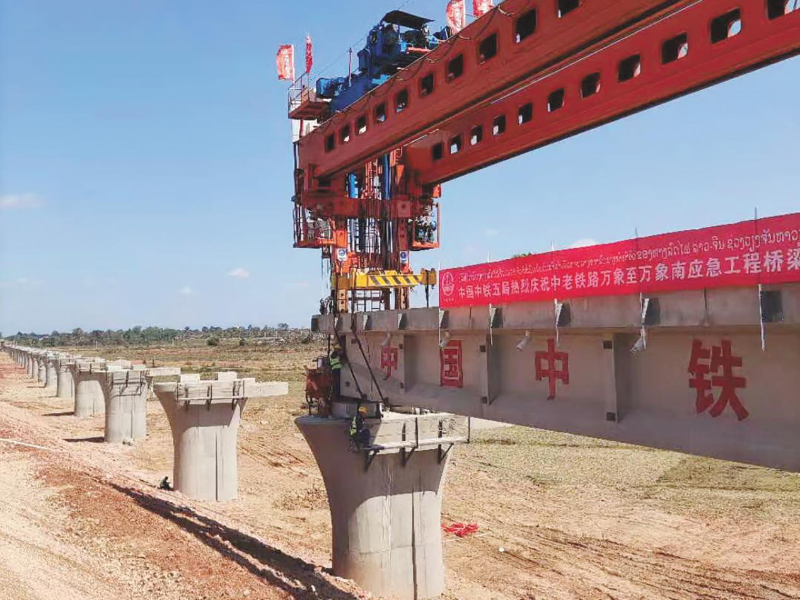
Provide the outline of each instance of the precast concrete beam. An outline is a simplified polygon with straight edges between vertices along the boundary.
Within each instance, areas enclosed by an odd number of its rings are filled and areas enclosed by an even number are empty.
[[[179,377],[179,383],[196,383],[201,381],[201,375],[198,373],[182,373]]]
[[[226,501],[237,498],[238,492],[237,442],[242,412],[249,399],[287,395],[289,384],[274,382],[256,383],[254,379],[222,381],[206,381],[187,383],[155,383],[154,390],[167,415],[173,435],[174,459],[173,481],[175,489],[192,498],[206,500]]]
[[[567,318],[557,320],[553,302],[523,302],[501,305],[493,316],[487,307],[374,312],[369,314],[370,328],[362,328],[362,314],[342,315],[338,333],[344,342],[349,364],[341,373],[341,395],[357,400],[359,388],[371,403],[387,398],[391,405],[426,409],[800,472],[800,370],[800,284],[668,292],[645,298],[634,296],[591,297],[568,300]],[[314,318],[316,330],[331,334],[338,325],[330,314]]]
[[[440,420],[452,420],[452,416],[436,415],[415,416],[390,414],[380,421],[368,421],[373,439],[368,450],[355,451],[348,436],[349,420],[303,416],[295,421],[312,450],[324,480],[331,511],[333,574],[351,579],[376,596],[406,600],[419,600],[439,596],[445,589],[441,531],[441,507],[443,483],[452,444],[467,440],[466,425],[455,437],[450,431],[444,439]]]

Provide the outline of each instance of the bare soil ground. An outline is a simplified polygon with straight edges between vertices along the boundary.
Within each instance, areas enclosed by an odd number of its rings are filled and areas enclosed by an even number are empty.
[[[0,598],[15,600],[71,599],[368,598],[356,585],[329,575],[330,530],[325,489],[311,454],[292,421],[302,413],[302,370],[321,349],[312,345],[289,347],[112,348],[104,356],[134,358],[205,372],[231,368],[258,378],[290,381],[290,397],[251,402],[245,410],[240,439],[240,500],[226,504],[197,502],[156,488],[161,478],[172,473],[172,442],[166,419],[157,401],[149,403],[148,440],[134,447],[102,444],[103,419],[78,420],[71,415],[72,400],[59,400],[30,381],[5,355],[0,355],[0,579]],[[472,444],[455,449],[444,495],[444,522],[477,522],[479,533],[464,539],[445,534],[448,600],[515,600],[539,598],[800,598],[800,475],[536,430],[513,427],[476,432]]]

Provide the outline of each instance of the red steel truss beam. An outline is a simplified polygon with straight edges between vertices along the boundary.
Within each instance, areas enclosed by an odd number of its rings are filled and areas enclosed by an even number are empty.
[[[341,113],[336,114],[318,128],[300,140],[300,167],[306,169],[312,164],[314,177],[330,177],[356,167],[434,130],[443,122],[480,103],[496,98],[523,81],[605,43],[610,39],[622,37],[643,23],[656,19],[665,11],[689,5],[692,0],[582,0],[577,8],[563,15],[558,14],[559,1],[507,0],[506,1]],[[448,80],[451,62],[463,55],[462,74]],[[497,42],[496,55],[488,60],[481,60],[481,49],[486,50],[495,34]],[[518,41],[517,35],[530,20],[534,11],[533,32]],[[398,94],[408,92],[408,106],[397,113]],[[432,75],[433,92],[423,96],[422,82]],[[386,117],[382,122],[376,117],[383,104]],[[345,128],[349,128],[349,141],[343,141]]]
[[[800,53],[800,8],[780,15],[781,6],[790,11],[793,2],[761,0],[699,0],[693,4],[588,57],[576,61],[564,68],[519,87],[497,102],[483,104],[456,120],[450,122],[431,134],[408,145],[404,150],[408,166],[414,170],[419,184],[441,183],[465,174],[757,68]],[[482,127],[482,142],[472,145],[472,135],[476,127]],[[505,118],[505,131],[498,132],[499,118]],[[594,94],[584,98],[584,87]]]

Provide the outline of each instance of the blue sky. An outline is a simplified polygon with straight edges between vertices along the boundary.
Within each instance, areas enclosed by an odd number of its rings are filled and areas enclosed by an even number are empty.
[[[292,249],[290,199],[292,192],[290,125],[286,117],[286,86],[275,79],[274,54],[280,42],[301,46],[307,31],[314,37],[318,68],[334,62],[328,76],[346,71],[346,50],[400,0],[350,0],[346,2],[237,0],[118,0],[0,0],[0,332],[161,326],[307,324],[323,290],[318,252]],[[797,179],[800,114],[791,100],[800,96],[800,60],[794,59],[446,184],[443,201],[443,250],[415,255],[415,266],[457,266],[529,251],[568,247],[581,240],[612,241],[642,235],[749,219],[755,207],[765,216],[800,210]],[[445,0],[411,0],[405,8],[443,20]]]

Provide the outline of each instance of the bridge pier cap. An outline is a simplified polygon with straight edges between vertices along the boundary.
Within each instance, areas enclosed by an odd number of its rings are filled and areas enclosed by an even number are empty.
[[[73,378],[74,386],[74,415],[79,418],[86,418],[105,413],[105,395],[103,391],[106,373],[110,370],[122,370],[122,366],[112,363],[108,363],[105,359],[89,357],[91,358],[80,359],[68,365]]]

